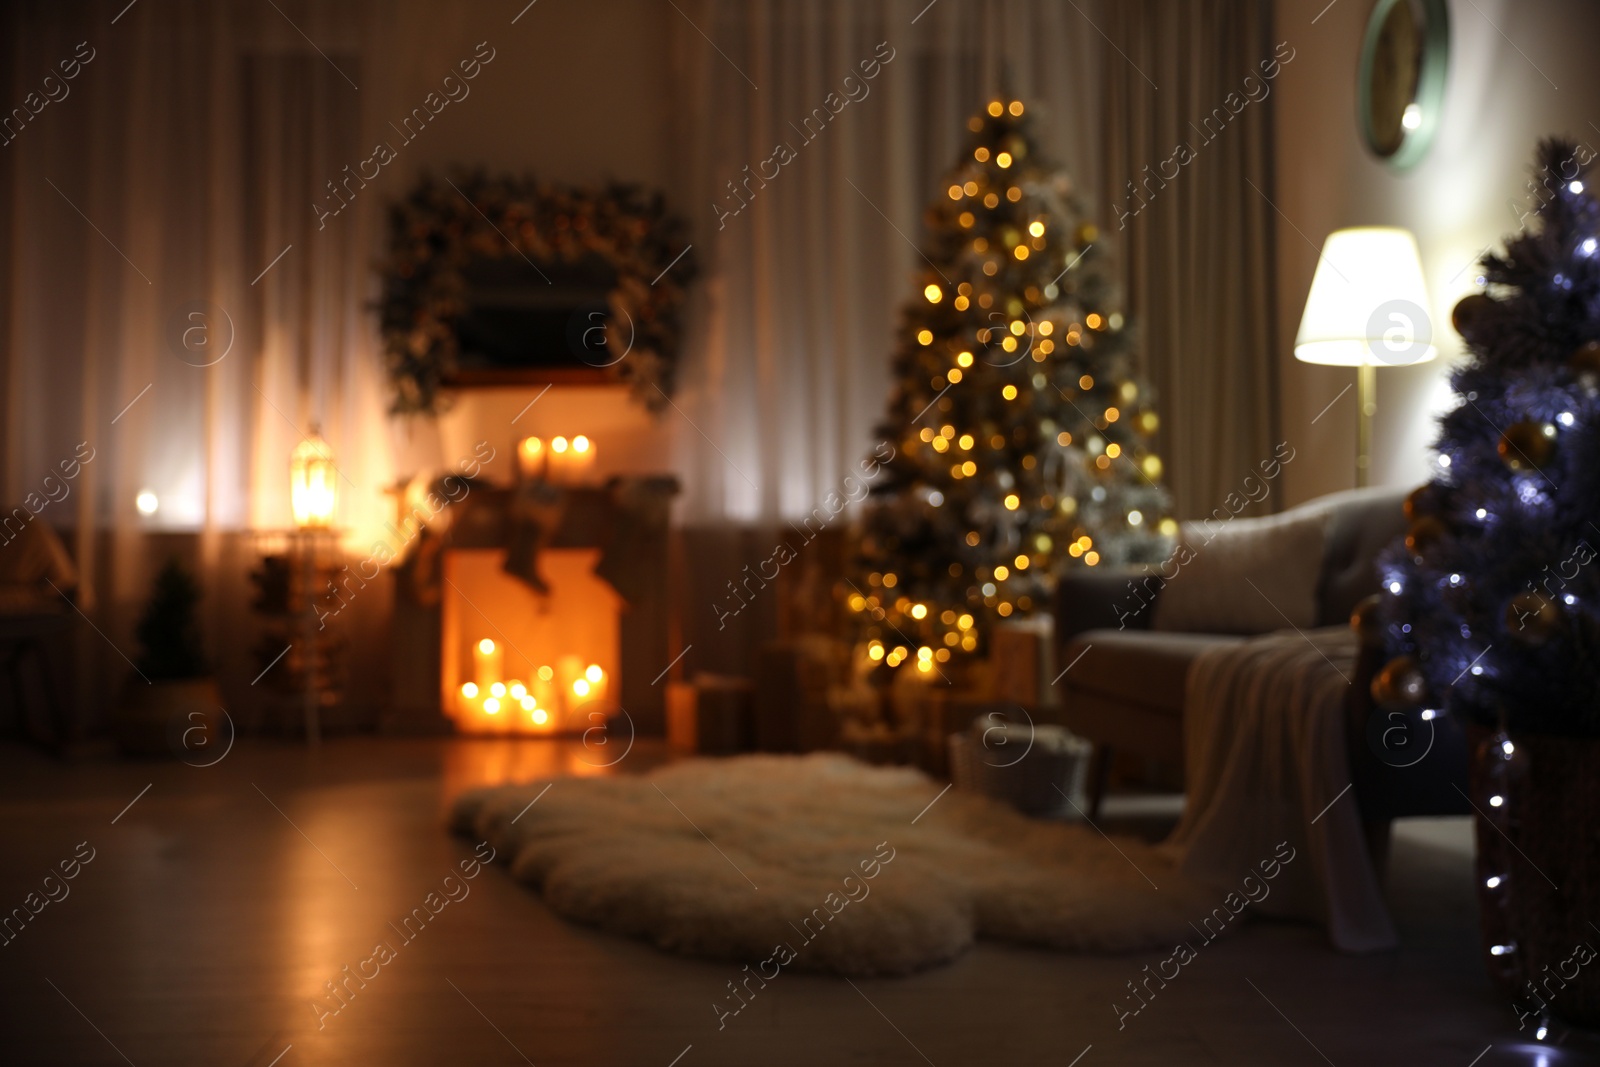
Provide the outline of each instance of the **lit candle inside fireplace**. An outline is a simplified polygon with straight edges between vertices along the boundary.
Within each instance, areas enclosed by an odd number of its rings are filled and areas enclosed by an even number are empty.
[[[568,654],[560,657],[557,662],[556,679],[560,694],[563,725],[569,726],[580,718],[581,709],[588,701],[589,687],[584,675],[584,661],[576,655]]]
[[[529,684],[529,693],[536,703],[538,709],[546,716],[542,723],[535,715],[534,724],[554,729],[562,706],[554,679],[554,672],[549,665],[539,666]]]
[[[573,692],[580,707],[586,704],[593,704],[598,708],[604,705],[606,697],[609,679],[603,669],[597,664],[589,664],[580,676],[571,683]]]
[[[492,639],[484,638],[478,642],[474,649],[474,670],[476,689],[484,695],[488,695],[494,686],[501,682],[503,667],[503,651]]]

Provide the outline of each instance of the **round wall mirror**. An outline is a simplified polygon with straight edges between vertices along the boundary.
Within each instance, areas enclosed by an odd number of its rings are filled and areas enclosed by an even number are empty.
[[[1449,51],[1449,20],[1446,0],[1378,0],[1369,17],[1359,62],[1358,121],[1366,146],[1377,156],[1398,168],[1408,168],[1425,156],[1441,122]]]

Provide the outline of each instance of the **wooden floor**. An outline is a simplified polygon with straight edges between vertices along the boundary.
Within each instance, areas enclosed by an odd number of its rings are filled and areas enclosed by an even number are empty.
[[[712,1007],[736,969],[681,958],[563,922],[501,869],[486,870],[408,944],[388,925],[423,902],[472,846],[445,833],[441,818],[452,795],[475,783],[559,773],[601,773],[592,754],[562,743],[350,739],[310,752],[287,745],[241,743],[214,767],[102,760],[63,766],[24,748],[0,746],[0,911],[20,906],[75,849],[94,857],[0,952],[0,1063],[67,1065],[519,1065],[910,1064],[1191,1065],[1472,1065],[1600,1063],[1584,1034],[1536,1052],[1484,978],[1477,958],[1468,825],[1462,819],[1406,824],[1397,837],[1390,890],[1406,947],[1393,954],[1354,958],[1330,951],[1317,928],[1262,921],[1206,949],[1121,1032],[1111,1005],[1154,956],[1088,957],[984,944],[952,965],[906,979],[863,981],[785,973],[720,1033]],[[396,956],[335,1016],[320,1017],[312,1002],[383,939],[397,944]],[[661,750],[641,744],[617,769],[637,774],[660,762]]]

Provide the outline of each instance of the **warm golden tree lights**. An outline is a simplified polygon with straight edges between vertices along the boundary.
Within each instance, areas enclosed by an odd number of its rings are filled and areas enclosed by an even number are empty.
[[[930,672],[957,652],[978,651],[986,622],[1047,610],[1057,576],[1069,567],[1162,561],[1176,527],[1169,517],[1153,438],[1159,423],[1148,387],[1135,375],[1126,325],[1115,305],[1104,236],[1082,218],[1068,177],[1037,156],[1020,101],[994,100],[967,124],[972,139],[927,210],[924,252],[931,267],[917,282],[922,297],[906,304],[894,364],[897,379],[881,434],[899,443],[897,457],[869,501],[844,602],[861,622],[871,660]]]

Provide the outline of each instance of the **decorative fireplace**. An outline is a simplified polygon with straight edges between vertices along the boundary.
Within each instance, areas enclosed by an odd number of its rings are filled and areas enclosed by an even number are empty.
[[[395,708],[386,727],[401,731],[449,726],[464,733],[556,734],[585,731],[607,717],[625,712],[633,730],[646,735],[664,731],[665,696],[655,681],[669,662],[667,531],[669,506],[679,484],[671,477],[612,478],[603,485],[563,485],[529,480],[509,489],[478,482],[450,511],[449,520],[426,527],[395,574],[398,580],[394,638]]]
[[[615,680],[620,672],[622,599],[609,583],[594,574],[602,553],[596,548],[550,549],[540,554],[538,565],[543,591],[506,572],[507,550],[497,548],[453,548],[444,552],[441,599],[441,705],[461,732],[543,734],[580,732],[609,718],[619,708]]]

